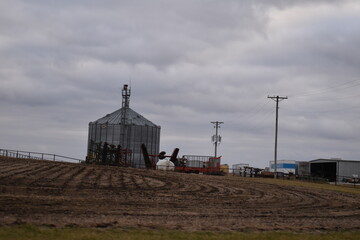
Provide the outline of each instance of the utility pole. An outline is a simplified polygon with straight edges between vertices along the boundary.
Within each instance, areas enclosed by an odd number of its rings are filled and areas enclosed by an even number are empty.
[[[275,134],[275,142],[274,159],[274,178],[277,178],[277,147],[278,129],[278,116],[279,102],[285,99],[288,99],[288,97],[273,96],[271,97],[269,96],[267,97],[275,101],[276,101],[276,117]]]
[[[220,124],[222,124],[225,122],[221,122],[215,121],[217,122],[210,122],[215,125],[214,128],[216,128],[216,134],[212,136],[212,141],[214,142],[215,146],[215,154],[214,156],[216,159],[217,155],[217,147],[218,145],[221,141],[221,136],[218,135],[218,129],[220,128]]]

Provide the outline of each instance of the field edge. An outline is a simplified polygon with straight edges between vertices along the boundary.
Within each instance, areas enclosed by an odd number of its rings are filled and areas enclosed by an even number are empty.
[[[110,239],[114,240],[119,239],[126,239],[130,240],[135,239],[144,239],[144,238],[152,240],[165,239],[190,239],[222,239],[226,240],[241,239],[253,239],[260,240],[265,239],[269,240],[274,239],[280,240],[284,239],[295,240],[311,240],[334,239],[340,239],[357,240],[360,234],[360,230],[342,231],[324,231],[302,232],[274,231],[191,231],[177,230],[155,229],[133,228],[122,228],[118,227],[114,228],[93,228],[73,226],[59,228],[48,226],[39,226],[27,224],[21,224],[23,225],[0,226],[0,239],[5,240],[15,239],[19,240],[26,239],[46,239],[50,240],[67,239],[100,239]]]

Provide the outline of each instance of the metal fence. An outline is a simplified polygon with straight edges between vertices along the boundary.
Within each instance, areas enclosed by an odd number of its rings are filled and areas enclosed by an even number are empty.
[[[15,150],[4,149],[0,149],[0,156],[3,156],[13,158],[31,159],[40,160],[44,160],[62,162],[67,162],[80,163],[84,161],[83,159],[74,158],[55,154],[44,153],[38,152],[23,151]]]

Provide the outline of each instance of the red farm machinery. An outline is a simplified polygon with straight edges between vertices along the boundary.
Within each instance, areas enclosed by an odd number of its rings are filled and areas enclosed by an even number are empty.
[[[185,155],[181,158],[177,159],[179,164],[175,164],[175,171],[189,173],[195,173],[199,174],[200,173],[212,175],[223,175],[222,170],[221,172],[220,165],[221,157],[217,157],[217,158],[211,156],[191,155]]]
[[[176,157],[178,156],[179,149],[175,148],[172,154],[168,156],[165,152],[161,152],[157,155],[148,154],[146,146],[143,143],[141,147],[144,158],[146,168],[151,169],[155,169],[155,158],[163,159],[168,158],[175,166],[174,171],[179,172],[190,173],[194,173],[199,174],[199,173],[211,175],[224,175],[220,168],[221,162],[221,157],[216,158],[211,156],[191,155],[184,155],[180,158]]]

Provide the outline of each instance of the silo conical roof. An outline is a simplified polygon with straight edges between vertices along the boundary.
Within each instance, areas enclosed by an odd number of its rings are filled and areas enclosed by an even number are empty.
[[[160,127],[152,123],[152,122],[130,108],[127,108],[127,124],[135,125],[139,126],[143,126]],[[98,124],[121,124],[123,108],[121,108],[91,123]]]

